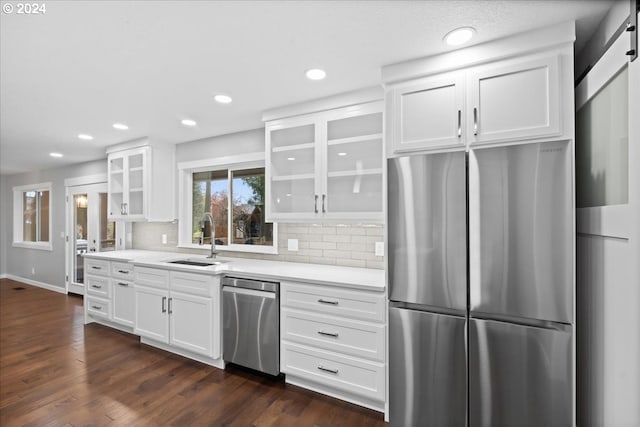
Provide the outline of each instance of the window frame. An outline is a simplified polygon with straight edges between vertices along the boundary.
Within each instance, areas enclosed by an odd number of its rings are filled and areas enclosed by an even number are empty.
[[[233,200],[231,176],[233,171],[257,168],[265,168],[265,152],[258,152],[240,155],[183,162],[178,163],[178,198],[179,202],[178,213],[178,248],[209,250],[209,245],[200,245],[192,242],[192,216],[193,196],[192,192],[193,182],[193,173],[220,170],[227,170],[227,177],[229,184],[229,212],[227,224],[227,229],[231,232],[231,224],[233,220],[232,209]],[[277,223],[273,222],[273,245],[267,246],[230,243],[226,245],[216,245],[217,250],[229,252],[255,253],[264,254],[278,254],[278,242]]]
[[[52,233],[53,225],[52,221],[53,203],[52,182],[45,182],[43,183],[32,184],[13,187],[13,239],[12,246],[31,249],[53,251]],[[38,241],[34,242],[28,241],[24,241],[24,231],[23,227],[24,209],[23,198],[24,193],[30,191],[40,192],[45,191],[49,191],[48,226],[48,241]],[[38,222],[37,228],[40,228]]]

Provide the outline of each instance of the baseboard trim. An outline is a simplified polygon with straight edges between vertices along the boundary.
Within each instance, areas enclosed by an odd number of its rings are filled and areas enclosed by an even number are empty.
[[[4,279],[8,278],[8,275],[6,274],[0,274],[0,279]]]
[[[22,282],[26,284],[42,288],[48,290],[53,291],[58,293],[67,294],[66,289],[43,282],[33,280],[18,276],[13,275],[7,273],[6,278],[16,281]]]

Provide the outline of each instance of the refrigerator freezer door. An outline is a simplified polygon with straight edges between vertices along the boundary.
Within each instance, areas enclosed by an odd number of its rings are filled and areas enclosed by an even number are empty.
[[[478,312],[567,323],[573,323],[573,220],[573,198],[571,176],[571,152],[568,142],[561,141],[472,150],[469,155],[469,233],[470,255],[470,308],[472,312]]]
[[[388,168],[388,212],[389,300],[464,311],[467,303],[466,286],[466,168],[464,151],[448,153],[413,156],[389,159]]]
[[[466,318],[391,307],[389,311],[389,405],[390,425],[395,427],[431,425],[442,427],[466,426],[467,371],[466,352]]]
[[[571,342],[570,325],[567,331],[540,328],[487,320],[469,319],[469,407],[470,427],[568,427],[573,425]]]

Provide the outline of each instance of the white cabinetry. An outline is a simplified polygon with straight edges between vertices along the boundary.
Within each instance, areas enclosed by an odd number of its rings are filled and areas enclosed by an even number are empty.
[[[175,219],[175,201],[174,164],[173,147],[150,146],[147,141],[142,141],[143,145],[137,144],[131,144],[113,147],[108,150],[108,219],[135,221],[143,220],[156,221],[169,221]]]
[[[382,142],[383,108],[381,101],[363,104],[295,117],[266,122],[266,168],[267,186],[266,193],[268,197],[266,215],[268,221],[349,220],[382,220],[382,202],[383,146]]]
[[[464,149],[470,145],[497,143],[527,140],[537,140],[562,136],[562,109],[559,85],[560,79],[560,56],[558,52],[533,54],[483,65],[390,85],[387,89],[386,98],[388,126],[387,154],[391,155],[409,152],[442,149]]]
[[[560,136],[559,59],[556,54],[548,56],[536,56],[494,63],[470,69],[467,73],[467,135],[471,144]]]
[[[464,140],[462,136],[465,76],[463,72],[456,72],[412,81],[395,86],[387,95],[390,99],[386,102],[391,106],[390,120],[391,138],[392,144],[390,148],[395,153],[443,147],[457,147],[464,148]]]
[[[384,412],[385,392],[385,328],[386,317],[384,293],[335,287],[285,282],[281,282],[281,370],[287,375],[285,381]]]
[[[111,319],[115,322],[132,328],[134,326],[135,304],[135,300],[133,276],[133,267],[131,264],[118,262],[111,262],[111,283],[113,315]]]
[[[134,314],[133,273],[133,266],[125,262],[109,261],[99,259],[85,258],[86,284],[86,291],[84,300],[85,312],[85,323],[96,321],[130,332],[132,331]]]
[[[220,358],[220,290],[219,277],[206,275],[143,267],[135,267],[135,321],[134,332],[142,337],[215,359]]]

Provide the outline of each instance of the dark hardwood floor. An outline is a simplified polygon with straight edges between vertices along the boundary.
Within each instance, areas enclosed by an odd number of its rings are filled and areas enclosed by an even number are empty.
[[[82,297],[60,294],[6,279],[0,279],[0,426],[63,426],[100,425],[135,426],[190,426],[201,425],[226,426],[385,426],[382,414],[237,368],[221,370],[141,344],[137,337],[95,324],[83,325]]]

